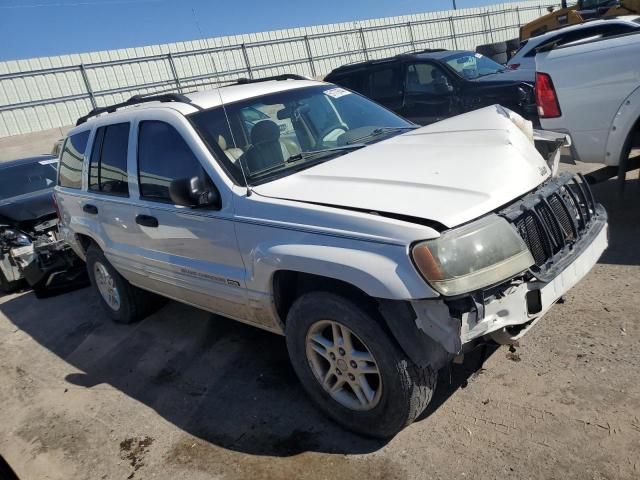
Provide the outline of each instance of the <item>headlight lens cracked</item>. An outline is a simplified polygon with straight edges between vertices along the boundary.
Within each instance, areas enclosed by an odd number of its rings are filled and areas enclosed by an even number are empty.
[[[489,215],[466,225],[446,231],[438,238],[418,243],[412,248],[412,257],[418,269],[433,288],[443,295],[450,296],[465,293],[498,283],[522,272],[535,263],[525,243],[512,226],[503,218],[496,215]]]

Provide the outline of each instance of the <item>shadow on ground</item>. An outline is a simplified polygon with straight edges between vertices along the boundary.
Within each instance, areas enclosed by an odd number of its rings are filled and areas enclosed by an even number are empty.
[[[640,265],[640,180],[638,180],[638,171],[634,171],[629,176],[622,191],[616,179],[611,180],[592,186],[593,192],[596,200],[604,205],[608,213],[609,219],[609,246],[598,263],[625,265]]]
[[[31,292],[0,304],[0,311],[15,324],[43,346],[83,372],[67,375],[66,382],[87,388],[102,384],[108,384],[157,411],[164,418],[190,434],[224,448],[257,455],[288,456],[308,451],[335,453],[364,453],[379,450],[386,442],[361,437],[347,432],[322,416],[310,402],[300,385],[290,364],[283,337],[172,302],[137,325],[115,325],[103,314],[92,291],[86,289],[38,301]],[[467,381],[480,364],[477,355],[470,361],[443,371],[432,405],[438,406]],[[422,418],[435,410],[432,406]]]

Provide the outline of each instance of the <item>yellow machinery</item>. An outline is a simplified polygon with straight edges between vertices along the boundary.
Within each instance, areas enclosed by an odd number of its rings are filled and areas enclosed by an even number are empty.
[[[570,25],[581,23],[590,19],[640,13],[640,0],[621,0],[617,1],[607,0],[579,0],[575,6],[567,7],[566,0],[562,1],[562,8],[555,10],[550,9],[550,13],[528,23],[520,28],[520,42],[555,29]]]

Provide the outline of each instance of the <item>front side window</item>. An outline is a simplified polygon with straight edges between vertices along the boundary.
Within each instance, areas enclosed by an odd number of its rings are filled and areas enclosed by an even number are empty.
[[[55,185],[57,160],[46,160],[36,161],[32,163],[17,165],[0,169],[0,201],[19,196],[24,195],[51,188]]]
[[[90,159],[89,178],[89,190],[96,191],[112,195],[129,196],[128,187],[127,163],[129,131],[130,123],[121,123],[98,128],[96,134]]]
[[[82,186],[82,168],[84,155],[90,132],[88,130],[69,136],[65,143],[60,159],[59,173],[58,180],[60,186],[69,188],[80,189]]]
[[[490,59],[478,53],[467,53],[465,52],[452,55],[445,58],[444,61],[463,78],[472,80],[484,76],[505,71],[505,67]]]
[[[359,95],[342,88],[331,85],[318,86],[292,89],[226,105],[224,110],[219,107],[191,114],[189,119],[217,159],[237,183],[241,183],[246,179],[249,184],[257,184],[310,166],[320,161],[326,161],[347,152],[417,127],[381,106]],[[245,111],[257,110],[268,117],[248,126]]]
[[[138,165],[140,192],[141,197],[150,200],[169,203],[173,203],[170,196],[169,189],[172,181],[181,179],[206,176],[198,160],[179,132],[170,124],[159,121],[144,121],[140,123],[138,137]]]
[[[429,63],[408,64],[406,76],[406,86],[405,88],[407,93],[423,93],[438,94],[446,91],[449,84],[446,74],[436,65]]]

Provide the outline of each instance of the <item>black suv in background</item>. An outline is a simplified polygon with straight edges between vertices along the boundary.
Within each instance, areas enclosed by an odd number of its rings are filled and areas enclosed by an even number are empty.
[[[506,107],[537,123],[537,114],[534,95],[534,80],[532,72],[521,72],[510,70],[480,54],[468,51],[426,50],[420,52],[404,54],[389,58],[342,66],[334,70],[326,76],[325,80],[342,86],[365,95],[415,123],[426,125],[462,113],[495,104]]]

